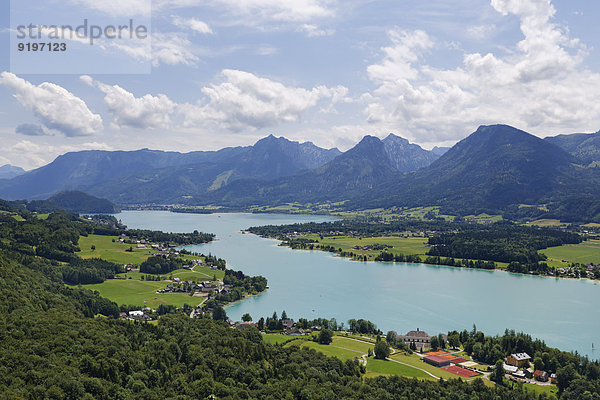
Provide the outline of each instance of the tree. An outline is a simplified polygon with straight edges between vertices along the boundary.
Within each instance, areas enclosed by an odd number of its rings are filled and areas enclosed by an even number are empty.
[[[318,338],[318,342],[319,344],[328,345],[332,342],[333,334],[334,333],[330,330],[328,329],[324,329],[320,331]]]
[[[224,309],[220,306],[216,306],[213,311],[212,316],[214,320],[222,321],[226,321],[227,319],[227,315]]]
[[[258,322],[258,326],[256,327],[260,330],[263,330],[264,329],[265,321],[263,317],[261,317]]]
[[[446,344],[443,335],[440,333],[438,336],[438,343],[440,348],[444,349],[446,346]]]
[[[378,359],[384,360],[389,356],[391,352],[389,347],[385,341],[381,340],[376,343],[374,350],[375,358]]]
[[[502,360],[498,360],[495,365],[495,367],[493,371],[490,376],[490,380],[500,385],[504,384],[503,383],[503,380],[505,373],[504,367],[503,366],[504,364]]]
[[[247,313],[242,316],[242,321],[247,322],[251,322],[252,320],[251,314]]]
[[[458,348],[460,345],[460,335],[457,333],[453,333],[448,336],[448,343],[451,347],[456,348]]]
[[[389,345],[394,346],[395,346],[397,341],[399,338],[397,332],[393,331],[389,331],[386,336],[386,341]]]
[[[544,370],[544,364],[542,358],[538,357],[535,357],[534,360],[534,366],[535,370]]]
[[[283,320],[287,320],[288,319],[287,314],[285,310],[284,309],[281,315],[281,319]]]
[[[579,376],[571,363],[566,366],[558,369],[556,373],[557,382],[557,386],[560,392],[562,392],[569,387],[570,383],[574,380],[579,378]]]
[[[439,345],[439,340],[437,336],[433,336],[432,338],[431,336],[431,343],[430,341],[431,348],[434,352],[435,351],[438,349]]]

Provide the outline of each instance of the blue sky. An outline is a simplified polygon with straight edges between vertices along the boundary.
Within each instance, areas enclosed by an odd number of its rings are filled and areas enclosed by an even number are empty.
[[[101,56],[95,66],[108,70],[114,58],[138,66],[152,66],[150,74],[99,74],[97,68],[70,71],[76,61],[65,56],[63,73],[24,74],[11,70],[9,1],[0,0],[2,31],[0,35],[0,164],[8,163],[30,169],[52,161],[58,154],[84,149],[129,150],[143,148],[182,151],[218,149],[225,146],[248,145],[269,134],[346,150],[367,134],[384,137],[391,131],[427,148],[454,144],[482,124],[507,123],[542,137],[561,133],[590,132],[600,130],[600,29],[596,20],[600,12],[600,3],[587,0],[395,0],[389,1],[337,0],[152,0],[152,51],[138,52],[131,45],[93,47]],[[95,21],[139,19],[148,0],[62,0],[63,4]],[[45,19],[63,23],[57,7],[46,1]],[[19,0],[19,7],[31,0]],[[75,48],[81,43],[68,43]]]

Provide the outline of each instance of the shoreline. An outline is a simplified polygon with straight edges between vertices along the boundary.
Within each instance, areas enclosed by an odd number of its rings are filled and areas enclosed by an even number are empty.
[[[263,239],[272,240],[279,242],[278,246],[287,248],[294,251],[310,251],[327,253],[334,257],[342,258],[352,262],[371,263],[399,264],[422,265],[434,267],[440,267],[451,268],[461,270],[472,270],[492,272],[496,271],[503,272],[515,275],[542,278],[547,278],[562,279],[582,281],[588,281],[596,285],[600,284],[600,280],[588,278],[577,277],[528,274],[529,273],[512,272],[503,268],[487,269],[463,267],[441,264],[428,264],[424,262],[418,263],[387,261],[379,261],[371,260],[365,261],[357,260],[347,256],[343,256],[337,252],[331,252],[320,249],[304,249],[298,248],[294,249],[289,246],[282,246],[283,241],[277,238],[265,237],[246,231],[246,234],[251,234],[259,237]]]
[[[266,289],[260,293],[257,294],[247,295],[243,298],[235,301],[233,302],[228,303],[222,307],[225,309],[229,308],[229,307],[237,304],[243,302],[243,301],[254,297],[258,297],[266,293],[268,289],[269,288]]]

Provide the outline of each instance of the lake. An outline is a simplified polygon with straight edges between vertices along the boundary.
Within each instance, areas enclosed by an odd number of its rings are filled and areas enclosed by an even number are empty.
[[[264,293],[227,307],[226,311],[232,320],[240,320],[243,314],[250,313],[254,320],[284,311],[292,318],[336,317],[337,321],[346,323],[351,318],[364,318],[373,321],[384,332],[392,330],[402,333],[418,328],[432,334],[454,330],[471,329],[473,324],[487,334],[501,334],[507,328],[528,333],[554,347],[587,355],[594,359],[600,358],[600,350],[592,350],[591,346],[600,347],[600,286],[595,282],[520,275],[497,271],[474,270],[417,264],[350,261],[324,252],[299,250],[278,246],[279,242],[239,232],[251,226],[328,221],[333,219],[323,216],[256,214],[182,214],[159,211],[125,211],[115,216],[129,227],[174,232],[190,232],[194,230],[215,233],[218,240],[208,244],[186,247],[193,252],[210,253],[226,259],[230,267],[252,275],[263,275],[268,279],[269,289]]]

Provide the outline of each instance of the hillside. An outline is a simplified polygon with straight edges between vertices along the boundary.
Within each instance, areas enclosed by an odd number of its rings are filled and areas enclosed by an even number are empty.
[[[597,196],[600,176],[595,171],[585,170],[577,166],[574,157],[558,147],[523,131],[505,125],[481,126],[477,131],[458,143],[430,166],[406,176],[395,182],[387,182],[376,188],[372,193],[357,200],[355,204],[367,204],[371,206],[383,206],[400,205],[415,206],[434,205],[441,206],[449,212],[460,214],[485,211],[500,212],[512,205],[560,202],[571,196]]]
[[[439,155],[432,151],[423,150],[419,145],[409,143],[409,141],[393,134],[389,134],[382,142],[383,142],[386,153],[393,167],[402,172],[408,172],[417,170],[428,166],[434,161],[439,158]]]
[[[309,203],[346,201],[345,208],[354,209],[400,206],[412,207],[423,206],[439,206],[446,212],[459,215],[484,212],[507,214],[515,217],[544,216],[575,221],[600,219],[600,170],[592,168],[583,168],[577,164],[576,159],[561,148],[528,133],[506,125],[481,126],[477,131],[458,143],[430,165],[410,173],[400,173],[387,155],[386,142],[370,136],[365,137],[357,146],[320,168],[277,180],[241,180],[216,191],[209,196],[191,201],[207,204],[221,204],[238,207],[293,202]],[[388,150],[390,141],[406,144],[402,138],[389,137]],[[547,206],[521,209],[521,205],[541,205]]]
[[[0,179],[11,179],[17,176],[21,175],[26,172],[22,168],[7,164],[6,165],[0,166]]]
[[[384,143],[376,137],[366,136],[356,146],[319,168],[310,171],[306,171],[293,176],[270,181],[252,180],[244,180],[233,183],[215,192],[206,198],[197,200],[201,202],[213,202],[235,206],[242,206],[258,204],[273,204],[289,202],[306,202],[339,201],[354,197],[369,190],[378,184],[400,174],[392,165],[387,155]]]
[[[98,198],[79,191],[64,191],[56,194],[48,199],[49,202],[55,205],[60,209],[70,212],[77,213],[114,213],[119,212],[119,208],[109,201],[105,199]]]
[[[600,132],[589,134],[580,134],[560,135],[552,137],[546,137],[545,140],[560,147],[575,157],[578,162],[585,166],[587,166],[595,162],[600,162]]]

